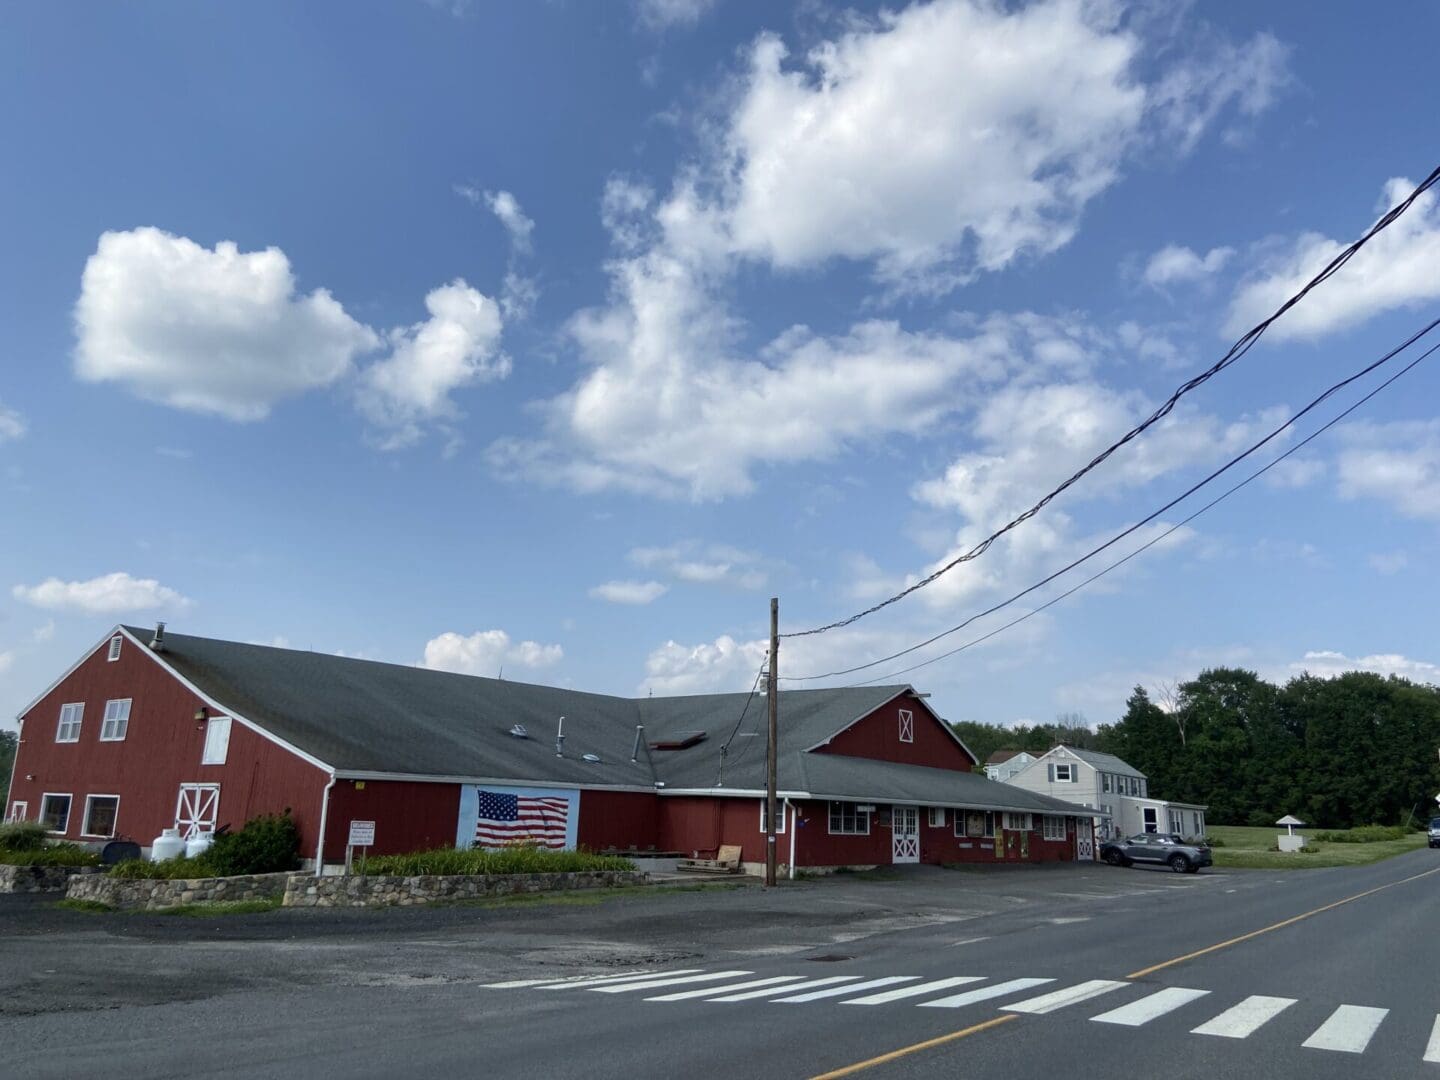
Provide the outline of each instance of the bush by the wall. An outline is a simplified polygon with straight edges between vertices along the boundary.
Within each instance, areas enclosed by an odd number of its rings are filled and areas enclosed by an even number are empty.
[[[101,861],[96,853],[80,845],[66,842],[60,842],[33,849],[17,849],[0,846],[0,864],[38,866],[96,866]]]
[[[550,873],[585,871],[630,871],[636,869],[631,861],[623,857],[598,855],[587,851],[558,851],[531,845],[517,845],[498,850],[475,850],[441,849],[398,855],[381,856],[367,859],[363,865],[366,875],[397,876]]]
[[[188,858],[181,856],[175,858],[153,862],[141,859],[128,860],[115,864],[109,871],[109,876],[126,879],[143,879],[160,880],[202,878],[216,876],[205,858]]]
[[[0,848],[15,852],[40,850],[46,846],[48,839],[46,828],[42,823],[29,821],[14,821],[0,825]]]
[[[260,874],[296,870],[300,866],[298,830],[288,814],[263,816],[252,819],[238,832],[218,835],[201,859],[212,867],[215,876]]]

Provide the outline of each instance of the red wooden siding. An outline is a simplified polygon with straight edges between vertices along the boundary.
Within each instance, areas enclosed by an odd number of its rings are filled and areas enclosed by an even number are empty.
[[[610,848],[641,851],[657,849],[658,844],[658,796],[649,793],[582,790],[580,796],[580,813],[577,842],[580,847],[598,851]]]
[[[67,838],[81,839],[86,794],[119,795],[115,834],[148,846],[163,828],[173,827],[179,788],[182,783],[220,784],[218,823],[237,829],[253,816],[290,809],[302,836],[302,855],[312,855],[317,833],[321,798],[327,774],[237,721],[232,722],[226,765],[200,765],[206,726],[193,719],[204,703],[127,638],[117,661],[109,662],[105,643],[24,716],[10,801],[27,801],[30,820],[39,818],[43,792],[73,795]],[[132,704],[125,740],[101,743],[100,730],[107,699],[131,698]],[[55,743],[61,704],[81,702],[85,704],[78,743]]]
[[[349,823],[354,820],[376,822],[375,845],[367,851],[373,855],[397,854],[455,846],[461,786],[457,784],[407,781],[358,781],[337,779],[332,791],[326,829],[325,858],[333,863],[343,860],[349,833]]]
[[[912,695],[906,694],[881,707],[819,747],[816,751],[969,772],[973,767],[970,758],[923,702]],[[900,742],[900,710],[909,711],[913,717],[913,742]]]

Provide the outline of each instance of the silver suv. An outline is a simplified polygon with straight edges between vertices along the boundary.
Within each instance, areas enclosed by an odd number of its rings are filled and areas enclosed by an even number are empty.
[[[1435,817],[1430,820],[1428,831],[1428,844],[1430,848],[1440,847],[1440,817]]]
[[[1211,848],[1203,841],[1189,842],[1179,835],[1154,833],[1137,835],[1104,843],[1100,850],[1100,858],[1113,866],[1129,866],[1135,863],[1154,863],[1167,865],[1175,872],[1195,873],[1202,867],[1212,866]],[[1440,844],[1440,839],[1431,842]]]

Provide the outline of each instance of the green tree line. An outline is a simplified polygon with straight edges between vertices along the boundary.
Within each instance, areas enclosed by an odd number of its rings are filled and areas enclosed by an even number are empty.
[[[982,761],[997,748],[1044,750],[1058,742],[1115,754],[1147,775],[1152,797],[1207,805],[1209,823],[1268,826],[1288,812],[1312,825],[1330,828],[1422,821],[1437,812],[1435,796],[1440,790],[1440,688],[1360,671],[1329,678],[1303,674],[1280,686],[1242,669],[1220,668],[1205,671],[1167,694],[1163,709],[1141,686],[1134,689],[1122,718],[1092,732],[1063,724],[1006,729],[990,724],[958,723],[955,729]]]

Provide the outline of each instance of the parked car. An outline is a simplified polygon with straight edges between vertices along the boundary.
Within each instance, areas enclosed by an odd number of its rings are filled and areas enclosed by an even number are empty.
[[[1175,872],[1195,873],[1202,867],[1213,865],[1210,847],[1202,841],[1190,843],[1177,834],[1143,833],[1137,835],[1107,842],[1100,848],[1100,857],[1110,865],[1128,866],[1134,863],[1151,863],[1167,865]],[[1432,839],[1432,845],[1440,842]]]
[[[1436,817],[1431,819],[1428,830],[1428,842],[1430,848],[1440,847],[1440,817]]]

